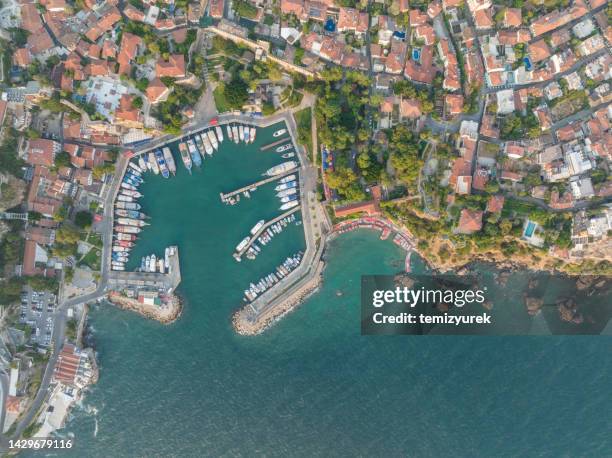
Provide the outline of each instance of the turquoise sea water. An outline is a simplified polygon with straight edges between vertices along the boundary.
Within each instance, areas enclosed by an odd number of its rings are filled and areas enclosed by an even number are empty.
[[[366,337],[360,335],[359,287],[361,274],[392,274],[402,269],[404,253],[390,241],[378,241],[378,233],[363,231],[346,234],[330,243],[322,290],[260,337],[240,337],[231,328],[231,314],[240,306],[243,287],[269,270],[290,252],[303,248],[302,227],[296,226],[276,237],[255,261],[235,262],[230,252],[258,219],[273,216],[277,207],[270,190],[261,189],[235,207],[220,205],[218,192],[243,184],[275,160],[230,146],[191,177],[183,173],[171,180],[149,177],[143,187],[145,211],[153,217],[134,254],[137,258],[171,242],[179,244],[183,281],[178,290],[185,299],[185,311],[177,322],[167,327],[106,305],[95,309],[91,314],[102,376],[61,434],[75,434],[75,449],[59,456],[115,457],[132,456],[438,456],[609,456],[612,452],[610,437],[612,418],[610,340],[606,337],[470,337],[426,336]],[[238,154],[238,163],[232,163],[230,153]],[[422,269],[418,258],[414,269]]]

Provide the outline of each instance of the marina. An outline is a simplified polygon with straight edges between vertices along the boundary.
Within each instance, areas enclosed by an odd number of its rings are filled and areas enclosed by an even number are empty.
[[[267,145],[261,147],[259,151],[265,151],[269,150],[286,142],[291,140],[290,136],[285,138],[281,139]]]
[[[232,198],[246,192],[253,192],[258,188],[266,184],[271,183],[277,180],[293,173],[296,171],[297,167],[292,168],[287,170],[278,175],[265,178],[254,183],[237,189],[233,191],[226,193],[220,193],[220,197],[222,202],[230,204]]]

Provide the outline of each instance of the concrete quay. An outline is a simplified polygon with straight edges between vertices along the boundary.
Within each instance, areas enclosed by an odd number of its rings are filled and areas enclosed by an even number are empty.
[[[249,242],[242,250],[238,251],[237,256],[240,257],[246,252],[257,239],[267,228],[283,219],[283,218],[287,217],[300,210],[299,206],[294,207],[294,208],[287,211],[267,222],[252,236]]]
[[[220,197],[222,202],[226,202],[232,197],[247,191],[256,190],[260,186],[276,181],[297,171],[297,168],[294,168],[283,173],[260,180],[250,185],[244,186],[236,190],[226,193],[220,193]]]

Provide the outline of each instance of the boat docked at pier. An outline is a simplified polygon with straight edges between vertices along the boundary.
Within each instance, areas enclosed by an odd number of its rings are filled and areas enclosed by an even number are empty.
[[[286,151],[292,148],[292,144],[288,144],[280,146],[276,149],[276,152],[281,152]]]
[[[232,128],[228,123],[226,126],[226,130],[228,137],[229,140],[233,140]]]
[[[257,222],[250,231],[251,235],[255,235],[263,226],[265,224],[265,220],[261,220]]]
[[[130,196],[126,195],[120,193],[117,197],[117,199],[119,202],[123,202],[132,203],[134,200],[134,198]]]
[[[297,162],[293,161],[288,161],[283,163],[282,163],[269,169],[265,172],[265,175],[272,176],[278,175],[289,171],[297,167]]]
[[[223,132],[221,127],[218,125],[216,126],[215,127],[215,132],[219,143],[222,143],[224,140]]]
[[[121,181],[120,187],[124,189],[131,190],[137,190],[137,187],[133,185],[128,183],[128,182],[123,181],[122,183]]]
[[[209,129],[206,133],[207,136],[214,150],[218,150],[219,145],[214,131],[213,129]]]
[[[239,131],[237,126],[235,125],[233,126],[232,127],[232,134],[234,143],[238,144],[240,140],[239,135]]]
[[[244,128],[244,140],[246,144],[250,143],[249,136],[249,128],[250,127],[246,126]]]
[[[140,155],[138,158],[138,164],[140,168],[143,172],[147,170],[148,168],[146,163],[143,157],[143,155]]]
[[[250,237],[246,236],[236,247],[236,251],[239,252],[245,248],[248,245],[250,241]]]
[[[181,158],[186,169],[191,173],[192,166],[192,162],[191,157],[186,144],[184,142],[180,142],[182,143],[179,143],[179,150]]]
[[[137,211],[133,210],[117,209],[116,208],[115,213],[118,217],[123,217],[139,219],[146,219],[146,215],[144,213]]]
[[[204,146],[204,149],[207,155],[211,156],[214,152],[213,148],[209,139],[205,132],[204,134],[200,135],[202,141]]]
[[[141,205],[135,202],[134,202],[119,201],[115,203],[115,207],[118,209],[135,210],[139,210],[141,209]]]
[[[128,161],[128,166],[131,170],[132,168],[133,173],[139,176],[144,172],[144,169],[142,169],[135,163],[130,161],[129,163]]]
[[[140,219],[136,219],[127,217],[118,217],[117,219],[117,223],[121,225],[127,226],[131,226],[142,227],[150,224],[145,221]]]
[[[256,136],[256,129],[255,127],[251,127],[250,130],[250,134],[249,139],[250,137],[250,141],[252,144],[255,140]]]
[[[121,195],[133,198],[138,198],[142,197],[142,194],[139,192],[135,190],[121,189],[120,191],[120,195]]]
[[[123,225],[119,225],[115,227],[115,231],[118,233],[134,234],[138,234],[140,233],[142,229],[140,227]]]
[[[285,159],[292,158],[296,155],[292,152],[288,152],[290,153],[281,154],[283,155],[281,157]]]
[[[282,190],[276,194],[277,197],[282,198],[288,196],[297,194],[297,189],[295,188],[290,188]]]
[[[133,242],[137,240],[137,236],[133,234],[121,233],[116,233],[113,235],[116,240],[121,241],[126,241]]]
[[[195,166],[200,167],[202,164],[202,158],[192,139],[189,139],[187,142],[188,149],[192,160],[192,162]]]
[[[287,132],[286,129],[282,129],[278,130],[273,133],[273,137],[278,137],[286,133]]]
[[[171,151],[169,147],[163,147],[162,150],[165,161],[168,167],[170,174],[171,172],[174,176],[176,173],[176,165]]]
[[[283,211],[291,209],[299,205],[299,201],[297,200],[292,200],[294,201],[287,202],[280,206],[279,209]]]
[[[277,182],[281,183],[281,184],[290,182],[296,180],[296,175],[294,174],[292,174],[285,177],[284,177]]]
[[[290,181],[288,182],[282,183],[278,185],[275,187],[275,191],[282,191],[288,189],[295,188],[297,185],[297,181]]]
[[[280,200],[282,203],[293,202],[291,201],[296,201],[298,197],[297,196],[295,193],[289,195],[281,197]]]
[[[155,157],[155,158],[159,167],[159,169],[161,173],[164,178],[169,178],[170,173],[169,172],[168,167],[164,158],[163,152],[159,149],[158,149],[154,151]]]
[[[151,151],[151,152],[148,153],[148,161],[154,174],[157,175],[160,173],[160,169],[157,162],[156,158],[155,153]]]

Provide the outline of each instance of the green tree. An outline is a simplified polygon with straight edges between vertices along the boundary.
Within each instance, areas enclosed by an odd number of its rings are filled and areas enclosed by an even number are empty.
[[[75,224],[79,227],[84,229],[89,227],[91,226],[93,221],[93,217],[91,213],[88,211],[80,211],[76,213],[75,218]]]

